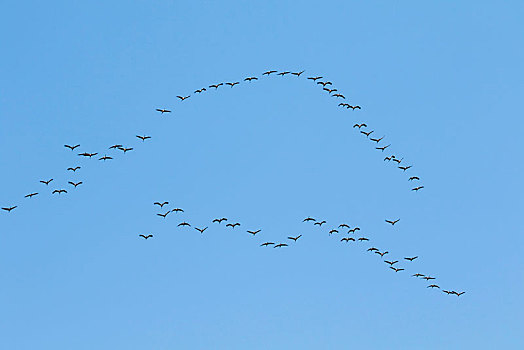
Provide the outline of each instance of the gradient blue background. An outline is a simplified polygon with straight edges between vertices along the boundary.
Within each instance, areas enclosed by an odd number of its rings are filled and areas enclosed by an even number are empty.
[[[523,349],[523,274],[522,97],[524,93],[523,1],[303,1],[148,1],[3,1],[0,13],[1,68],[0,97],[0,206],[19,205],[11,214],[0,212],[0,349]],[[213,83],[240,80],[250,75],[260,76],[265,69],[306,70],[302,77],[271,77],[194,96],[181,103],[174,97]],[[364,121],[413,167],[405,174],[381,159],[385,156],[351,126]],[[322,75],[363,110],[345,111],[304,76]],[[326,230],[343,222],[360,226],[369,243],[344,245]],[[389,250],[391,259],[418,254],[419,258],[396,275],[377,255],[364,251],[369,245]],[[416,271],[436,276],[439,286],[467,292],[459,298],[426,288],[427,283],[408,276]],[[82,159],[62,146],[79,142],[82,150],[115,156],[112,162]],[[265,240],[281,241],[289,235],[304,234],[294,247],[275,249],[258,247]],[[165,200],[186,211],[160,219],[152,202]],[[243,225],[231,231],[210,223],[212,219],[223,215]],[[415,194],[406,179],[409,174],[421,176],[424,189]],[[209,228],[204,234],[175,226],[182,220]],[[329,221],[322,229],[301,223],[309,215]],[[125,155],[106,149],[115,142],[136,148]],[[48,193],[62,186],[70,191],[59,198]],[[79,179],[85,183],[73,191],[66,181]],[[64,170],[75,164],[84,167],[74,175]],[[142,144],[134,135],[149,134],[153,138]],[[172,114],[161,116],[154,108],[172,108]],[[257,238],[245,233],[245,229],[263,229]],[[139,233],[153,233],[155,238],[146,241],[137,237]],[[37,181],[54,177],[49,189]],[[22,197],[33,190],[41,194],[31,200]],[[402,218],[393,228],[383,220]]]

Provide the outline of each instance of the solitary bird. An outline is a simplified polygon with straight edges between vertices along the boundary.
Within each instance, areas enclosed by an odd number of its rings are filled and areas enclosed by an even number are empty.
[[[275,73],[278,71],[274,70],[270,70],[265,72],[264,71],[263,75],[267,75],[268,76],[273,73]]]
[[[183,101],[191,96],[188,96],[190,95],[186,96],[175,96],[178,98],[182,101]]]
[[[163,109],[158,109],[157,107],[156,111],[161,112],[161,114],[166,113],[171,113],[171,110]]]
[[[214,84],[209,86],[210,88],[212,87],[216,89],[219,89],[217,88],[223,85],[223,83],[218,83],[220,84]]]
[[[154,205],[159,205],[161,208],[165,205],[170,203],[167,201],[165,201],[161,203],[159,202],[154,202]]]
[[[256,77],[248,77],[244,79],[244,81],[248,81],[251,82],[253,80],[258,80],[258,78]]]
[[[272,242],[266,242],[264,243],[263,243],[259,246],[266,246],[273,245],[276,243]]]
[[[140,233],[139,237],[142,237],[147,240],[149,238],[153,237],[153,235],[151,234],[146,235],[148,236],[141,234]]]
[[[362,124],[355,124],[353,127],[353,128],[358,127],[360,129],[362,127],[366,127],[368,126],[364,123],[360,123]]]
[[[402,271],[405,269],[401,268],[396,268],[392,266],[389,267],[394,270],[396,272]]]
[[[151,136],[147,136],[143,135],[145,136],[136,135],[136,137],[140,139],[144,142],[146,140],[151,138]]]
[[[216,222],[220,224],[222,221],[227,221],[227,218],[225,218],[217,219],[219,218],[215,219],[211,222],[215,223]]]
[[[16,208],[18,207],[16,206],[12,206],[10,207],[3,207],[0,209],[4,210],[8,212],[10,212]]]
[[[183,222],[177,225],[178,226],[192,226],[190,224],[186,222]]]
[[[231,88],[240,83],[241,82],[233,82],[235,83],[227,82],[229,83],[225,83],[231,87]]]
[[[77,167],[73,167],[67,168],[67,171],[71,171],[76,172],[76,170],[80,169],[82,167],[79,166],[75,166]]]
[[[76,148],[80,146],[79,144],[78,144],[74,146],[68,145],[67,144],[63,146],[72,150],[70,151],[72,151]]]
[[[390,225],[394,225],[401,219],[398,219],[393,221],[389,220],[385,220],[386,222],[392,224]]]
[[[31,198],[36,195],[38,195],[38,193],[34,192],[36,193],[31,193],[29,194],[24,196],[24,198]]]
[[[64,189],[59,189],[61,190],[56,189],[51,193],[53,194],[58,193],[60,195],[62,193],[66,193],[68,192]]]
[[[411,177],[407,180],[409,181],[418,180],[420,180],[419,177],[415,176]]]
[[[260,228],[259,230],[253,231],[247,230],[247,232],[253,235],[253,236],[260,232],[261,230]]]
[[[48,185],[49,185],[50,182],[54,180],[52,179],[50,179],[46,181],[42,180],[40,180],[40,182],[45,184]]]
[[[413,190],[411,191],[417,191],[424,188],[424,186],[419,186],[411,189]]]
[[[320,222],[315,222],[314,225],[317,225],[322,226],[322,224],[326,223],[326,221],[324,220]]]
[[[78,183],[75,183],[71,181],[67,182],[75,187],[75,188],[79,185],[83,183],[82,181],[76,182]]]
[[[201,93],[205,91],[207,91],[207,89],[205,88],[200,88],[202,89],[195,90],[194,93]]]
[[[112,157],[104,155],[103,157],[99,158],[99,160],[103,160],[104,161],[113,159]]]
[[[416,257],[406,257],[403,259],[410,261],[412,261],[418,258],[418,256],[414,256]]]
[[[295,237],[290,236],[286,238],[289,238],[287,239],[294,240],[296,242],[301,236],[302,238],[302,235],[299,235]]]
[[[273,247],[276,248],[288,246],[288,244],[282,243],[278,244]]]
[[[379,150],[383,151],[389,147],[390,145],[389,143],[389,145],[382,147],[376,147],[377,150]]]
[[[203,228],[203,229],[195,227],[195,229],[201,233],[202,234],[208,227]]]
[[[233,229],[237,226],[240,226],[240,223],[236,222],[238,223],[231,224],[233,223],[226,224],[226,227],[232,227]]]

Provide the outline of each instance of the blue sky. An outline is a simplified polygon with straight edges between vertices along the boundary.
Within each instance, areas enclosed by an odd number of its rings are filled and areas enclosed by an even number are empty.
[[[0,312],[0,347],[8,349],[320,349],[465,349],[522,348],[523,204],[520,101],[524,92],[522,2],[362,1],[267,1],[260,3],[234,1],[96,1],[10,2],[0,5],[1,77],[0,90],[1,207],[19,206],[10,213],[0,212]],[[319,75],[332,82],[349,103],[362,106],[362,110],[346,110],[307,77]],[[328,230],[344,222],[362,229],[355,237],[369,237],[369,242],[340,243],[343,233],[328,235]],[[391,148],[382,153],[352,125],[362,121]],[[436,276],[435,284],[466,293],[458,297],[427,288],[428,283],[410,276],[417,272]],[[376,254],[365,251],[372,246],[385,250],[407,270],[396,273]],[[183,208],[184,212],[158,218],[154,201],[170,201],[166,209]],[[211,84],[241,80],[241,84],[195,95],[192,91]],[[393,153],[413,167],[404,173],[382,158]],[[303,237],[280,249],[259,247],[263,241],[283,242],[300,233]],[[301,77],[261,76],[265,70],[306,71]],[[210,221],[224,216],[242,225],[231,230]],[[407,178],[417,175],[424,188],[416,194]],[[302,221],[307,215],[328,222],[320,228]],[[204,233],[176,226],[184,220],[197,227],[209,227]],[[135,149],[127,153],[107,149],[116,142]],[[91,160],[77,156],[77,150],[100,153]],[[67,188],[68,194],[50,195],[55,188]],[[142,143],[134,135],[149,135],[153,138]],[[82,144],[74,153],[63,144]],[[174,112],[161,115],[154,108],[168,108]],[[115,158],[105,163],[97,159],[105,154]],[[246,76],[259,76],[259,81],[243,82]],[[76,165],[83,167],[74,174],[65,170]],[[84,181],[75,190],[67,181]],[[394,227],[383,220],[401,218]],[[155,235],[146,241],[137,236],[142,233]],[[262,229],[255,238],[245,231]],[[30,192],[40,192],[33,199],[23,198]],[[48,188],[38,181],[53,178]],[[420,256],[411,263],[403,260],[407,256]],[[176,95],[192,95],[181,103]]]

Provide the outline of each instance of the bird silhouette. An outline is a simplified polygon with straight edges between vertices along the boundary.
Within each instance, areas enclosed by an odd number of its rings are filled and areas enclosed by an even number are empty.
[[[389,147],[391,145],[386,145],[388,146],[380,147],[376,147],[377,150],[379,150],[383,151]]]
[[[192,226],[190,224],[186,222],[181,222],[183,223],[180,223],[176,226]]]
[[[203,229],[195,227],[195,229],[201,233],[202,234],[208,227],[203,228]]]
[[[261,230],[262,229],[258,229],[260,230],[252,231],[247,230],[247,232],[253,235],[253,236],[260,232]]]
[[[189,98],[191,96],[187,95],[189,96],[175,96],[178,98],[182,101],[184,101],[184,100]]]
[[[272,242],[265,242],[260,245],[261,246],[266,246],[273,245],[276,243]]]
[[[232,227],[233,229],[237,226],[240,226],[240,223],[236,222],[238,223],[234,223],[234,224],[232,223],[226,224],[226,227]]]
[[[346,241],[344,242],[354,241],[355,243],[355,239],[352,237],[345,237],[340,240],[341,241]]]
[[[104,155],[103,157],[99,158],[99,160],[103,160],[104,161],[113,159],[112,157]]]
[[[386,220],[384,221],[392,225],[394,225],[401,219],[399,219],[392,221],[390,220]]]
[[[157,107],[156,111],[161,112],[161,114],[166,113],[171,113],[171,110],[163,109],[158,109]]]
[[[38,195],[38,193],[36,192],[32,193],[29,194],[24,196],[24,198],[31,198],[36,195]]]
[[[368,126],[364,123],[360,123],[362,124],[355,124],[353,127],[353,128],[358,127],[360,129],[362,127],[366,127]]]
[[[71,181],[67,182],[75,187],[75,188],[81,184],[83,184],[83,183],[82,181],[75,183]]]
[[[291,74],[296,76],[299,77],[302,73],[306,72],[303,70],[299,72],[292,72]]]
[[[411,177],[407,180],[409,181],[418,180],[420,180],[419,177],[415,176]]]
[[[332,85],[332,83],[328,81],[329,82],[324,82],[321,81],[317,82],[317,84],[322,85],[324,87],[326,87],[328,85]]]
[[[124,146],[120,144],[116,144],[111,146],[110,145],[109,149],[119,149]]]
[[[276,75],[278,75],[283,76],[292,72],[288,71],[283,71],[285,72],[281,72]]]
[[[397,263],[399,262],[397,261],[389,261],[385,260],[384,262],[392,266]]]
[[[330,235],[334,233],[339,233],[339,231],[335,229],[333,229],[329,231],[329,233]]]
[[[302,238],[302,234],[295,237],[289,236],[287,238],[291,240],[294,240],[296,242],[301,236]]]
[[[452,291],[451,294],[455,294],[455,295],[459,296],[465,293],[465,291],[461,292]]]
[[[228,85],[232,88],[236,85],[240,83],[241,82],[235,82],[233,83],[229,82],[225,84]]]
[[[99,153],[92,153],[85,152],[77,154],[80,156],[88,157],[90,158],[98,154]]]
[[[77,167],[73,167],[67,168],[67,171],[71,171],[76,172],[76,170],[80,169],[82,167],[79,166],[75,166]]]
[[[143,135],[145,136],[136,135],[136,137],[140,139],[144,142],[146,140],[151,138],[151,136],[147,136]]]
[[[124,154],[129,151],[133,150],[133,148],[128,148],[120,147],[119,150],[121,150],[125,153]]]
[[[386,161],[390,161],[393,159],[390,157],[386,157],[385,156],[384,161],[388,160]]]
[[[80,146],[79,144],[78,144],[74,146],[69,145],[65,144],[67,145],[64,145],[64,147],[68,148],[72,151],[76,148]]]
[[[378,138],[370,138],[370,140],[375,142],[378,143],[385,137],[383,135],[383,137],[376,139]]]
[[[421,278],[425,279],[426,281],[433,280],[436,278],[430,276],[425,276]]]
[[[398,168],[403,170],[404,171],[405,171],[411,168],[413,166],[399,166]]]
[[[392,269],[396,272],[402,271],[405,269],[401,268],[396,268],[392,266],[390,266],[390,269]]]
[[[345,228],[349,229],[350,227],[350,226],[344,223],[342,224],[341,224],[337,227],[340,228]]]
[[[304,219],[303,222],[311,221],[315,221],[315,219],[310,217],[308,217]]]
[[[2,207],[1,209],[5,211],[10,212],[16,208],[18,207],[16,206],[13,206],[9,207]]]
[[[205,88],[200,88],[202,89],[195,90],[194,93],[201,93],[205,91],[207,91],[207,89]]]
[[[151,234],[146,235],[148,236],[141,234],[140,233],[139,237],[142,237],[147,240],[149,238],[153,237],[153,235]]]
[[[50,179],[46,181],[42,180],[40,180],[40,182],[45,184],[48,185],[49,185],[50,182],[54,180],[52,179]]]
[[[227,218],[225,218],[217,219],[219,218],[215,219],[211,222],[215,223],[216,222],[220,224],[222,221],[227,221]]]
[[[278,71],[274,70],[270,70],[265,72],[261,75],[266,75],[268,76],[273,73],[275,73]]]
[[[374,252],[382,257],[390,252],[387,251],[383,252],[377,251]]]
[[[66,193],[68,192],[64,189],[56,189],[51,193],[53,194],[58,193],[60,195],[62,193]]]
[[[316,77],[309,77],[306,79],[311,80],[316,81],[316,80],[324,78],[322,76],[318,76]]]
[[[411,191],[417,191],[424,188],[424,186],[419,186],[411,189],[413,190]]]
[[[322,226],[322,224],[326,223],[326,221],[324,220],[320,222],[315,222],[314,225],[317,225]]]
[[[180,208],[175,208],[170,211],[177,213],[175,212],[184,212],[184,210]]]
[[[335,97],[345,99],[345,96],[341,94],[337,93],[338,94],[333,94],[332,97]]]
[[[282,243],[276,245],[275,244],[273,248],[285,247],[289,245],[288,244]]]
[[[359,227],[355,227],[355,228],[348,230],[348,233],[355,233],[356,231],[360,231],[360,228]]]
[[[369,135],[375,131],[373,130],[368,132],[364,131],[360,131],[360,133],[361,133],[367,136],[367,137],[371,136]]]
[[[415,273],[417,274],[414,274],[411,276],[416,277],[424,277],[424,275],[419,273]]]
[[[406,257],[403,259],[410,261],[412,261],[418,258],[418,256],[414,256],[416,257]]]
[[[154,205],[157,205],[161,207],[162,209],[164,205],[169,204],[169,202],[167,201],[165,201],[161,203],[159,202],[154,202]]]
[[[357,109],[361,109],[361,107],[357,105],[355,106],[353,106],[349,105],[348,108],[351,108],[353,110]]]
[[[398,163],[399,164],[402,162],[403,158],[400,159],[396,158],[395,159],[391,159],[394,161]],[[392,158],[394,158],[393,156]]]
[[[375,251],[379,251],[378,248],[372,247],[370,248],[368,248],[367,251],[371,251],[371,252]]]
[[[430,284],[432,285],[427,286],[427,288],[439,288],[440,290],[440,287],[439,286],[435,284]]]
[[[244,79],[244,81],[248,81],[251,82],[253,80],[258,80],[258,78],[256,77],[248,77]]]
[[[358,241],[369,241],[369,239],[365,237],[362,237],[358,238]]]
[[[157,216],[163,217],[165,220],[166,216],[171,212],[170,210],[168,211],[167,212],[162,214],[163,213],[157,213]]]

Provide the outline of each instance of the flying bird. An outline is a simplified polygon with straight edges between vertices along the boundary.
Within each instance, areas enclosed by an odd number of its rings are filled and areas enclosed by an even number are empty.
[[[226,227],[232,227],[233,229],[237,226],[240,226],[240,223],[236,222],[238,223],[231,224],[233,223],[226,224]]]
[[[459,296],[465,293],[465,291],[461,292],[457,293],[459,292],[453,291],[452,290],[451,294],[455,294],[455,295]]]
[[[358,238],[358,241],[369,241],[369,239],[365,237],[362,237]]]
[[[278,71],[274,70],[269,70],[271,71],[267,71],[262,74],[264,75],[268,75],[268,76],[273,73],[275,73]]]
[[[448,294],[448,295],[452,294],[452,291],[444,290],[442,290],[442,292]]]
[[[109,149],[119,149],[124,146],[120,144],[116,144],[111,146],[110,145]]]
[[[16,206],[12,206],[10,207],[3,207],[0,209],[4,210],[8,212],[10,212],[16,208],[18,207]]]
[[[321,81],[317,82],[317,84],[322,85],[324,87],[326,87],[328,85],[332,85],[332,83],[328,81],[329,82],[324,82]]]
[[[184,212],[184,210],[180,208],[176,208],[171,210],[173,212]]]
[[[331,94],[332,93],[337,91],[339,90],[335,89],[323,88],[324,91],[326,91]],[[343,105],[347,106],[347,104],[343,103],[339,103],[339,106]]]
[[[389,143],[389,145],[382,147],[376,147],[377,150],[379,150],[383,151],[389,147],[390,145]]]
[[[208,227],[206,227],[202,229],[196,227],[194,228],[202,234]]]
[[[91,157],[96,155],[99,153],[92,153],[82,152],[84,153],[80,153],[77,155],[87,157],[91,158]]]
[[[386,157],[385,156],[384,161],[388,160],[386,161],[390,161],[393,159],[390,157]]]
[[[394,225],[401,219],[398,219],[394,221],[389,220],[385,220],[386,222],[392,224],[390,225]]]
[[[142,237],[147,240],[149,238],[153,237],[153,236],[152,234],[146,235],[148,236],[141,234],[140,233],[139,237]]]
[[[383,135],[383,137],[376,139],[378,138],[370,138],[370,140],[375,142],[378,143],[385,137]]]
[[[40,180],[40,182],[45,184],[48,185],[49,185],[50,182],[54,180],[52,179],[50,179],[46,181],[42,180]]]
[[[223,85],[223,83],[218,83],[220,84],[214,84],[209,86],[210,88],[212,87],[216,89],[219,89],[217,88]]]
[[[227,218],[225,218],[217,219],[219,218],[215,219],[211,222],[215,223],[216,222],[220,224],[222,221],[227,221]]]
[[[369,135],[374,132],[373,130],[368,132],[362,131],[359,132],[361,133],[367,136],[367,137],[371,136]]]
[[[435,284],[430,284],[432,285],[427,286],[427,288],[439,288],[440,290],[440,287],[439,286]]]
[[[183,222],[177,225],[178,226],[192,226],[190,224],[186,222]]]
[[[377,251],[375,251],[375,253],[380,255],[382,257],[390,252],[387,251],[383,252]]]
[[[67,168],[67,171],[71,171],[76,172],[76,170],[80,169],[82,167],[79,166],[75,166],[77,167],[73,167]]]
[[[292,72],[291,74],[296,76],[299,77],[302,73],[306,72],[303,70],[299,72]]]
[[[60,195],[62,193],[66,193],[68,192],[64,189],[59,189],[61,190],[56,189],[51,193],[53,194],[58,193]]]
[[[417,274],[414,274],[411,276],[416,277],[424,277],[424,275],[419,273],[415,273]]]
[[[278,75],[283,76],[292,72],[288,71],[284,71],[286,72],[282,72],[278,73]]]
[[[304,219],[303,222],[311,221],[315,221],[315,219],[310,217],[308,217]]]
[[[78,144],[74,146],[68,145],[67,144],[63,146],[72,150],[70,151],[72,151],[76,148],[80,146],[79,144]]]
[[[436,279],[433,277],[428,276],[424,276],[423,279],[427,280],[427,281]]]
[[[396,272],[402,271],[405,269],[401,268],[396,268],[392,266],[389,267],[394,270]]]
[[[272,242],[266,242],[264,243],[263,243],[259,246],[266,246],[273,245],[276,243]]]
[[[256,77],[248,77],[244,79],[244,81],[248,81],[251,82],[253,80],[258,80],[258,78]]]
[[[322,226],[322,224],[326,223],[326,221],[324,220],[320,222],[315,222],[314,225],[317,225]]]
[[[340,240],[342,241],[348,242],[350,241],[354,241],[355,243],[355,239],[352,237],[345,237]]]
[[[24,196],[24,198],[31,198],[36,195],[38,195],[38,193],[34,192],[36,193],[31,193],[29,194]]]
[[[186,96],[175,96],[178,98],[182,101],[183,101],[191,96],[188,96],[190,95]]]
[[[329,233],[330,235],[334,233],[339,233],[339,231],[335,229],[333,229],[329,231]]]
[[[409,166],[399,166],[398,168],[403,170],[404,171],[405,171],[412,167],[411,165]]]
[[[275,245],[274,248],[284,247],[288,246],[288,244],[282,243]]]
[[[194,93],[201,93],[205,91],[207,91],[207,89],[205,88],[200,88],[202,89],[195,90]]]
[[[396,263],[398,263],[398,261],[389,261],[385,260],[384,262],[392,266]]]
[[[247,232],[253,235],[253,236],[260,232],[262,230],[260,229],[256,231],[251,231],[247,230]]]
[[[356,231],[360,231],[360,228],[359,227],[355,227],[355,228],[348,230],[348,233],[355,233]]]
[[[348,108],[351,108],[353,110],[357,109],[361,109],[361,107],[357,105],[355,106],[350,106],[352,105],[348,106]]]
[[[411,189],[413,190],[411,191],[417,191],[424,188],[424,186],[419,186]]]
[[[362,127],[366,127],[368,126],[364,123],[360,123],[362,124],[355,124],[353,127],[353,128],[358,127],[360,129]]]
[[[167,201],[165,201],[161,203],[159,202],[154,202],[154,205],[159,205],[161,208],[165,205],[170,203]]]
[[[227,82],[229,83],[225,83],[230,86],[231,86],[231,88],[240,83],[241,82],[233,82],[235,83]]]
[[[123,151],[124,153],[124,154],[129,151],[133,150],[133,148],[128,148],[120,147],[119,149]]]
[[[333,94],[332,97],[336,97],[340,98],[345,99],[345,96],[341,94],[337,93],[338,94]]]
[[[160,216],[164,218],[165,220],[166,216],[171,212],[170,210],[168,211],[167,212],[163,214],[161,213],[157,213],[157,216]]]
[[[415,176],[411,177],[407,180],[409,181],[418,180],[420,180],[419,177]]]
[[[398,163],[399,164],[402,162],[403,158],[400,159],[396,158],[395,159],[391,159],[394,161]],[[393,156],[392,158],[394,158]]]
[[[161,114],[166,113],[171,113],[171,110],[163,109],[158,109],[157,107],[156,111],[161,112]]]
[[[403,259],[410,261],[412,261],[418,258],[418,256],[414,256],[416,257],[406,257]]]
[[[301,236],[302,238],[302,234],[295,237],[293,237],[291,236],[287,237],[288,239],[293,240],[296,242]]]
[[[72,185],[73,185],[75,188],[79,185],[84,183],[82,181],[75,183],[71,181],[67,182]]]
[[[319,76],[315,77],[309,77],[306,79],[315,81],[324,77],[322,77],[322,76]]]
[[[340,228],[345,228],[349,229],[350,227],[350,226],[344,223],[342,224],[341,224],[337,227]]]
[[[368,247],[367,251],[379,251],[377,248],[373,247],[369,248]]]
[[[151,138],[151,136],[147,136],[143,135],[145,136],[136,135],[136,137],[140,139],[144,142],[146,140]]]
[[[103,160],[104,161],[113,159],[112,157],[104,155],[103,157],[99,158],[99,160]]]

